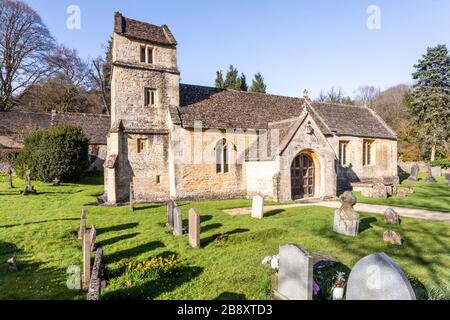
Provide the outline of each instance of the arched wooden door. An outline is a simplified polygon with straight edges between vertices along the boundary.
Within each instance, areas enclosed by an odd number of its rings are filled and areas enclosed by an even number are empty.
[[[313,197],[315,192],[315,167],[313,159],[309,156],[305,154],[301,154],[294,159],[291,168],[291,179],[292,199],[295,200],[309,197]]]

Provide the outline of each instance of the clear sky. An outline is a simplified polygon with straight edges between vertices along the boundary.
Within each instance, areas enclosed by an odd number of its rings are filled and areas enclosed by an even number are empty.
[[[396,84],[412,82],[411,75],[414,65],[428,47],[441,43],[450,44],[450,0],[444,0],[269,0],[74,0],[24,0],[40,14],[52,33],[58,41],[78,50],[83,58],[95,57],[103,53],[105,45],[113,29],[113,13],[120,10],[125,16],[159,25],[167,23],[178,41],[178,62],[183,83],[213,85],[216,70],[226,70],[231,63],[247,75],[248,81],[257,72],[261,72],[265,78],[269,93],[293,96],[300,96],[306,87],[314,98],[323,90],[327,90],[333,86],[342,88],[347,95],[353,96],[355,90],[361,85],[372,85],[385,89]],[[70,30],[65,26],[69,16],[66,12],[69,5],[78,5],[81,10],[81,30]],[[380,29],[369,29],[366,22],[372,15],[366,11],[371,4],[380,8]]]

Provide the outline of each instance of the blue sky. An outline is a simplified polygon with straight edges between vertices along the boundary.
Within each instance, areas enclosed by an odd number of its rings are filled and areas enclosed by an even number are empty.
[[[89,0],[24,0],[39,13],[57,40],[78,50],[83,58],[95,57],[103,53],[105,45],[113,27],[113,13],[120,10],[125,16],[159,25],[168,24],[178,41],[178,61],[183,83],[214,85],[215,70],[226,70],[231,63],[247,75],[248,80],[257,72],[261,72],[265,78],[270,93],[300,97],[306,87],[313,97],[333,86],[342,88],[347,95],[353,96],[355,90],[361,85],[373,85],[384,89],[400,83],[410,83],[413,66],[429,46],[434,46],[439,43],[450,44],[450,0],[444,0],[302,0],[240,0]],[[66,28],[67,12],[68,5],[78,5],[81,10],[81,30],[70,30]],[[366,23],[370,15],[366,9],[371,5],[377,5],[381,11],[381,30],[368,30]]]

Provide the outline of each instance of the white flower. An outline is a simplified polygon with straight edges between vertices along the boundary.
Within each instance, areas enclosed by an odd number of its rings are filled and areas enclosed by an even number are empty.
[[[272,257],[268,256],[269,257],[265,257],[262,262],[263,265],[265,265],[269,263],[271,261]]]
[[[278,270],[279,268],[279,260],[278,256],[274,256],[271,260],[271,268],[274,270]]]

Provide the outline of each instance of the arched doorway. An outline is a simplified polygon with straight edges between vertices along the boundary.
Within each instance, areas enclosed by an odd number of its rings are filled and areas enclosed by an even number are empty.
[[[316,168],[315,163],[312,157],[307,153],[301,153],[296,157],[292,163],[291,168],[291,180],[292,200],[302,199],[303,198],[314,197],[316,188]]]

